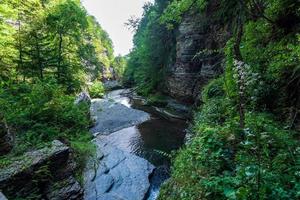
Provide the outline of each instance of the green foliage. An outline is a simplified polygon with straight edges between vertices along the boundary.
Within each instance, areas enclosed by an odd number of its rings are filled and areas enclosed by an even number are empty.
[[[225,96],[224,81],[224,77],[220,77],[220,78],[215,79],[210,82],[202,91],[202,101],[206,103],[209,103],[209,101],[214,99],[215,98],[219,97],[223,97]]]
[[[102,98],[104,96],[105,90],[103,83],[98,81],[99,82],[94,82],[89,88],[89,93],[92,98]]]
[[[123,78],[124,73],[127,66],[127,59],[126,57],[118,56],[117,57],[116,56],[112,65],[113,68],[116,76],[115,78],[119,80]]]
[[[163,15],[160,18],[160,22],[164,24],[166,24],[169,29],[173,29],[175,25],[181,22],[182,18],[182,16],[192,9],[197,8],[201,11],[206,7],[207,1],[208,0],[173,0],[164,11]]]
[[[297,137],[295,132],[282,129],[269,115],[262,113],[248,113],[246,117],[246,122],[247,126],[245,130],[240,130],[238,120],[230,118],[230,114],[226,114],[226,103],[220,106],[222,101],[227,102],[223,99],[218,101],[214,101],[209,104],[204,106],[196,119],[194,127],[195,137],[189,145],[180,151],[173,163],[172,174],[172,178],[167,184],[163,186],[159,199],[169,200],[170,199],[184,199],[188,200],[199,199],[295,199],[299,198],[299,175],[297,174],[299,170],[299,142],[293,138]]]
[[[74,92],[80,90],[82,85],[88,80],[92,80],[100,79],[104,68],[109,68],[113,60],[113,54],[112,43],[107,34],[96,21],[93,17],[87,15],[86,11],[78,0],[63,0],[45,1],[39,0],[9,1],[5,0],[0,2],[0,41],[1,49],[0,54],[1,58],[0,65],[1,72],[0,77],[3,82],[10,80],[27,81],[43,80],[49,78],[56,78],[58,82],[68,88],[68,92]]]
[[[164,25],[160,24],[159,19],[162,14],[164,9],[169,1],[161,1],[157,0],[153,5],[151,4],[144,7],[144,13],[134,37],[134,47],[132,51],[129,55],[128,66],[125,71],[124,78],[124,83],[137,86],[138,92],[141,94],[146,96],[152,93],[156,90],[161,90],[164,86],[164,79],[167,72],[168,65],[173,62],[175,51],[175,32],[167,29]]]
[[[86,71],[88,74],[90,81],[100,80],[103,76],[105,71],[107,71],[112,64],[113,66],[113,51],[112,42],[108,35],[101,27],[94,17],[88,15],[88,28],[86,33],[84,37],[84,43],[79,47],[79,51],[80,57],[84,60],[86,67]]]
[[[1,112],[9,125],[16,134],[16,143],[14,148],[10,154],[0,159],[1,165],[10,162],[10,160],[23,155],[23,153],[29,150],[38,149],[50,144],[53,140],[57,139],[68,142],[75,151],[75,157],[78,164],[78,169],[79,171],[83,170],[83,164],[88,157],[94,152],[94,148],[91,142],[92,137],[88,131],[88,128],[90,124],[89,115],[89,106],[83,103],[79,105],[74,105],[74,97],[65,94],[65,90],[53,81],[49,81],[49,83],[40,82],[33,84],[29,84],[25,83],[20,85],[14,85],[1,89],[0,94],[0,105],[2,109]]]
[[[86,160],[96,151],[91,142],[92,137],[88,131],[90,126],[89,113],[89,105],[84,104],[74,105],[74,93],[86,87],[86,83],[101,79],[105,70],[109,68],[114,60],[112,42],[107,34],[91,15],[89,16],[79,0],[0,0],[0,105],[1,109],[0,113],[8,124],[11,130],[16,136],[15,146],[8,155],[0,157],[0,166],[6,166],[18,159],[22,159],[25,152],[42,148],[46,146],[56,139],[63,141],[73,149],[77,165],[77,177],[82,180],[82,173]],[[47,179],[47,169],[42,168],[36,173],[37,185]],[[102,83],[96,82],[92,89],[92,93],[99,96],[103,95],[104,91]],[[33,192],[31,199],[37,199],[42,198]]]
[[[241,129],[239,123],[239,112],[238,108],[241,88],[236,62],[236,56],[234,50],[236,43],[235,36],[228,41],[225,50],[226,66],[224,75],[208,84],[202,91],[203,106],[196,112],[192,128],[194,137],[187,146],[180,150],[173,162],[172,177],[162,188],[159,199],[167,200],[176,199],[190,200],[197,199],[237,199],[241,200],[262,199],[300,199],[299,174],[299,163],[300,159],[299,144],[299,131],[294,130],[295,120],[299,111],[299,26],[299,3],[287,0],[271,1],[257,1],[257,7],[252,6],[253,1],[243,1],[243,8],[237,8],[239,1],[221,1],[215,17],[222,18],[223,22],[235,23],[236,19],[243,24],[243,33],[239,47],[244,64],[240,65],[244,81],[243,90],[245,98],[245,128]]]

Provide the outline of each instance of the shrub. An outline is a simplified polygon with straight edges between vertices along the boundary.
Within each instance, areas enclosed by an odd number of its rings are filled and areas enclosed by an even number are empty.
[[[159,199],[169,200],[174,199],[190,200],[207,199],[243,199],[247,200],[256,199],[295,199],[299,198],[299,147],[299,142],[293,138],[297,136],[295,132],[284,130],[278,123],[274,121],[272,116],[262,113],[247,113],[246,118],[247,126],[245,130],[240,130],[237,119],[227,118],[226,122],[222,125],[217,125],[214,123],[196,123],[194,129],[196,133],[195,137],[189,145],[180,151],[174,161],[172,169],[172,178],[162,188]]]
[[[93,85],[90,86],[89,89],[90,96],[93,98],[101,98],[103,97],[105,93],[105,89],[102,82],[98,81],[96,82],[94,82]]]
[[[224,78],[222,75],[220,78],[214,79],[205,87],[204,88],[202,92],[202,101],[208,103],[211,99],[219,97],[223,97],[225,96],[224,83]]]

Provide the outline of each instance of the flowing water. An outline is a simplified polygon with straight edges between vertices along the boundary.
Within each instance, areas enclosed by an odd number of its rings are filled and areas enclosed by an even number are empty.
[[[160,186],[168,177],[168,170],[170,166],[170,160],[169,156],[172,151],[180,148],[184,144],[185,130],[188,124],[183,120],[167,120],[152,112],[148,106],[143,106],[138,100],[125,96],[126,90],[115,90],[107,94],[105,98],[111,99],[124,105],[130,107],[148,112],[151,116],[151,119],[139,125],[123,129],[119,131],[115,132],[110,135],[110,142],[121,149],[137,155],[144,158],[157,167],[151,179],[151,188],[149,192],[148,200],[153,200],[157,198]]]

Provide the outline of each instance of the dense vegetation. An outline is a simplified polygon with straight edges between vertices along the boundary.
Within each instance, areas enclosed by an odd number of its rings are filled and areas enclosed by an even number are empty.
[[[10,130],[15,136],[15,144],[13,149],[8,155],[0,157],[0,167],[6,166],[13,160],[23,155],[27,151],[41,148],[58,139],[71,146],[75,151],[79,171],[83,168],[84,162],[93,151],[93,147],[90,142],[91,138],[88,129],[90,125],[89,114],[89,105],[82,103],[78,105],[74,105],[75,94],[87,88],[87,83],[93,82],[97,85],[102,85],[100,81],[106,78],[102,75],[113,76],[107,73],[113,65],[114,60],[112,43],[107,34],[96,21],[93,17],[88,15],[79,0],[1,0],[0,5],[0,115],[1,122],[7,123]]]
[[[174,30],[167,29],[167,27],[159,22],[161,16],[169,1],[165,0],[158,0],[154,5],[150,4],[146,4],[144,7],[144,14],[142,19],[137,24],[137,21],[131,21],[130,26],[134,29],[136,29],[136,33],[134,37],[134,48],[130,54],[130,58],[128,61],[128,66],[125,71],[125,75],[124,80],[126,84],[133,84],[138,86],[138,91],[143,95],[148,95],[149,93],[153,93],[164,86],[164,79],[167,72],[167,66],[174,58],[175,52],[175,34]]]
[[[224,65],[225,73],[207,85],[202,94],[202,104],[196,113],[192,127],[193,138],[174,158],[172,170],[172,178],[163,186],[159,199],[165,200],[172,199],[196,200],[201,199],[300,199],[300,183],[299,121],[300,73],[299,69],[300,57],[300,7],[299,2],[292,0],[259,0],[253,1],[221,0],[214,9],[214,16],[215,20],[230,27],[231,37],[223,49],[208,49],[208,51],[217,51],[223,53],[225,60]],[[193,9],[200,13],[207,12],[206,7],[214,0],[158,0],[153,4],[146,5],[143,18],[138,22],[132,20],[131,25],[136,28],[136,32],[134,41],[135,47],[129,56],[128,67],[125,73],[127,82],[136,85],[141,94],[148,95],[163,87],[168,66],[173,64],[175,43],[174,39],[176,30],[184,14]]]

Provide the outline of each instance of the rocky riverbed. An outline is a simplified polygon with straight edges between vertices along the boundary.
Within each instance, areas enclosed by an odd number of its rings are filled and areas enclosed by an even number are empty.
[[[98,137],[94,140],[97,150],[97,156],[95,160],[91,160],[85,174],[85,200],[140,200],[144,199],[149,189],[150,185],[149,177],[152,173],[155,167],[150,163],[147,160],[125,151],[112,144],[109,135],[113,132],[139,124],[150,119],[150,115],[142,111],[136,110],[110,99],[93,99],[91,106],[91,115],[95,122],[95,126],[91,129],[91,133]]]
[[[150,115],[145,112],[138,110],[126,107],[126,106],[111,99],[93,99],[91,106],[91,112],[92,118],[95,122],[95,126],[91,129],[91,133],[96,136],[99,134],[102,135],[107,135],[113,132],[139,124],[150,119]]]
[[[85,194],[84,199],[89,200],[142,200],[147,199],[152,200],[156,199],[159,191],[159,187],[167,177],[169,159],[165,157],[159,151],[168,153],[172,150],[179,148],[183,143],[184,136],[185,122],[180,120],[170,122],[165,119],[139,109],[134,109],[135,106],[131,99],[124,95],[127,90],[117,90],[111,92],[106,95],[105,99],[93,99],[91,105],[91,114],[96,125],[89,131],[97,138],[93,139],[97,149],[97,155],[95,159],[90,160],[85,173]]]

